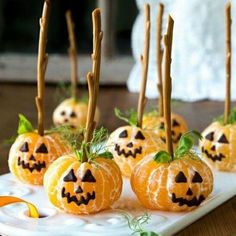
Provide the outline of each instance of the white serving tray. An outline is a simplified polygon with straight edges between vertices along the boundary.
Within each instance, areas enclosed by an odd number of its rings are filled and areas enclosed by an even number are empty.
[[[214,190],[210,197],[199,207],[191,212],[183,213],[174,213],[158,211],[150,211],[142,207],[138,202],[130,187],[128,179],[124,179],[124,186],[121,198],[113,205],[112,209],[90,216],[76,216],[62,213],[55,209],[48,201],[44,192],[43,187],[28,186],[18,182],[11,174],[7,174],[0,176],[0,195],[12,195],[20,197],[35,204],[43,215],[48,215],[48,217],[38,219],[34,219],[27,216],[27,207],[23,204],[15,204],[0,208],[0,233],[9,236],[37,236],[41,235],[48,236],[80,236],[78,235],[95,236],[101,235],[108,236],[122,236],[131,235],[132,231],[128,227],[127,222],[122,214],[124,211],[134,216],[142,215],[146,212],[150,213],[151,218],[148,224],[144,225],[145,229],[164,235],[172,235],[198,219],[227,200],[236,195],[236,173],[214,172],[215,185]]]

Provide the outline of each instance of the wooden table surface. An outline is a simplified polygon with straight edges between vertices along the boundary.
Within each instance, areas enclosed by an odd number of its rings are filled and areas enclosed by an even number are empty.
[[[7,164],[9,146],[3,145],[2,141],[16,134],[19,113],[24,114],[35,126],[37,123],[37,116],[34,102],[34,98],[36,94],[36,88],[34,85],[12,84],[6,84],[0,83],[0,169],[0,174],[7,173],[9,170]],[[188,235],[215,236],[223,236],[236,235],[236,197],[234,197],[221,206],[211,212],[177,234],[179,236]],[[125,87],[104,87],[100,89],[99,104],[101,112],[101,124],[108,128],[111,131],[124,123],[116,118],[113,111],[114,107],[117,107],[123,110],[130,108],[136,108],[137,104],[137,94],[128,93]],[[193,103],[173,102],[173,110],[185,117],[189,125],[189,129],[195,129],[201,131],[210,123],[215,116],[217,116],[223,112],[223,102],[203,101]],[[45,108],[46,106],[46,127],[52,127],[52,113],[57,103],[55,99],[56,87],[51,85],[46,88]],[[152,107],[156,105],[156,100],[148,101],[147,107]],[[85,92],[84,88],[80,92]]]

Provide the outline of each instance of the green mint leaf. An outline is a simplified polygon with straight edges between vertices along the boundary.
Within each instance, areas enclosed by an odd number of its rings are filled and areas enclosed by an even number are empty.
[[[116,117],[124,121],[130,125],[133,126],[137,126],[137,112],[133,110],[125,111],[127,112],[123,113],[117,108],[115,108],[114,111]]]
[[[195,130],[191,131],[190,131],[182,135],[180,139],[177,147],[175,153],[175,157],[177,158],[181,156],[190,151],[194,144],[194,141],[200,139],[201,141],[202,137],[201,134],[197,131],[193,131]]]
[[[105,152],[98,154],[98,157],[101,157],[107,159],[113,159],[113,157],[112,153],[107,151],[108,152]]]
[[[158,234],[152,231],[144,231],[140,233],[140,236],[160,236]]]
[[[171,161],[171,157],[169,153],[165,151],[159,151],[153,158],[153,160],[159,163],[166,163],[170,161]]]
[[[18,129],[17,131],[18,135],[34,131],[34,129],[31,123],[24,115],[20,114],[19,115],[19,120]]]

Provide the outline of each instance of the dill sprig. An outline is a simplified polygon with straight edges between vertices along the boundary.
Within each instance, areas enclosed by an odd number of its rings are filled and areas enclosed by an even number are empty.
[[[94,130],[92,138],[90,142],[88,142],[82,141],[82,142],[79,148],[78,149],[78,145],[76,143],[72,143],[72,146],[76,155],[80,162],[83,162],[83,158],[85,155],[88,159],[88,162],[95,162],[96,158],[100,157],[110,159],[114,158],[113,157],[113,156],[108,150],[108,148],[104,143],[107,139],[109,135],[108,134],[108,130],[103,127]],[[83,136],[84,138],[85,131],[84,129],[83,132]]]
[[[58,133],[62,138],[63,139],[73,147],[74,148],[75,146],[77,150],[80,147],[84,137],[84,128],[72,128],[68,125],[61,125],[63,126],[55,127],[51,128],[47,133]]]
[[[134,217],[127,213],[124,213],[122,214],[127,221],[128,225],[128,226],[132,231],[132,235],[135,234],[139,233],[140,236],[157,236],[159,235],[154,232],[145,230],[144,227],[145,224],[149,224],[148,223],[151,218],[151,215],[147,212],[143,214],[144,215]]]

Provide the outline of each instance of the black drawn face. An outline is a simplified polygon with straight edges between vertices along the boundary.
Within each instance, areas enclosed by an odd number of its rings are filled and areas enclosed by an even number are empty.
[[[172,202],[177,204],[180,206],[187,205],[188,207],[199,206],[205,199],[204,195],[202,195],[198,196],[198,192],[195,187],[195,185],[199,185],[203,183],[203,179],[197,170],[190,174],[190,178],[188,178],[188,175],[182,171],[179,171],[175,177],[174,176],[174,181],[172,189],[171,198]],[[182,196],[178,193],[182,192],[182,194],[184,190],[184,194]]]
[[[213,131],[210,131],[204,135],[204,144],[201,149],[202,153],[205,154],[206,157],[210,159],[214,162],[220,162],[225,159],[228,155],[229,156],[229,140],[226,134],[221,132],[221,133]]]
[[[19,149],[19,153],[17,161],[17,165],[21,167],[23,169],[32,173],[35,172],[39,172],[39,174],[42,170],[46,169],[48,161],[47,159],[48,153],[48,149],[45,144],[46,143],[40,143],[39,146],[35,147],[34,148],[33,144],[26,141],[21,145]],[[43,155],[43,159],[42,161],[42,157]]]
[[[182,129],[180,122],[178,121],[174,118],[172,118],[171,121],[171,128],[172,142],[175,144],[177,144],[181,137],[183,133],[182,131],[183,127]],[[161,138],[164,143],[166,143],[165,130],[165,126],[164,121],[161,121],[158,128],[160,130]]]
[[[81,178],[75,173],[74,169],[72,169],[64,176],[63,181],[63,186],[61,192],[61,197],[66,199],[64,200],[66,200],[68,204],[75,204],[78,206],[84,205],[88,205],[92,200],[95,200],[96,196],[94,185],[96,184],[96,180],[92,173],[90,169],[87,169],[83,174]]]
[[[58,114],[58,118],[56,123],[58,123],[55,125],[67,125],[71,127],[72,128],[76,128],[77,116],[76,112],[72,108],[70,109],[66,108],[68,109],[61,109],[60,113],[59,111]]]
[[[146,138],[145,138],[144,134],[141,129],[137,128],[135,129],[129,128],[131,129],[125,128],[119,132],[117,139],[116,137],[117,142],[115,144],[114,150],[115,150],[118,156],[123,156],[126,158],[130,157],[132,158],[136,158],[137,155],[141,155],[143,150],[143,143],[144,143]]]

